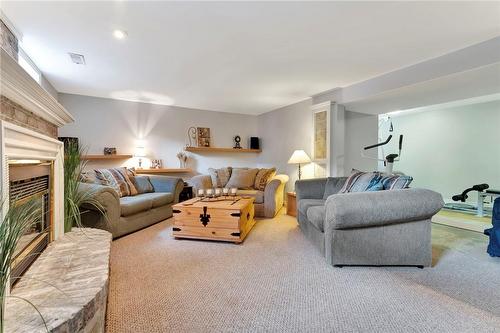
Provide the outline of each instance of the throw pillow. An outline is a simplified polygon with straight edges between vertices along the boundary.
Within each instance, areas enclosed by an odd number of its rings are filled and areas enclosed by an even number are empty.
[[[86,183],[96,184],[103,185],[108,185],[108,183],[107,181],[98,179],[95,171],[93,170],[91,171],[85,171],[81,173],[81,176],[80,181]]]
[[[385,174],[381,175],[383,176],[381,180],[381,186],[382,186],[384,190],[403,189],[408,188],[413,179],[413,177],[404,175],[394,175]]]
[[[209,168],[208,171],[210,176],[212,180],[212,185],[215,187],[225,187],[231,176],[232,172],[232,167],[227,167],[225,168],[221,168],[217,169]]]
[[[382,176],[380,172],[364,172],[357,170],[353,169],[352,173],[347,179],[343,187],[339,192],[340,193],[362,192],[369,191],[376,191],[382,189],[379,183],[381,182]]]
[[[135,195],[138,193],[132,181],[130,180],[127,168],[123,167],[118,168],[102,169],[96,169],[95,172],[98,179],[102,181],[107,181],[109,186],[110,186],[117,192],[120,197]]]
[[[272,168],[268,169],[262,168],[264,169],[259,169],[257,173],[255,178],[254,187],[255,189],[260,191],[264,191],[267,184],[270,178],[271,179],[276,173],[276,168]]]
[[[253,169],[233,168],[232,170],[231,177],[225,187],[230,188],[234,187],[240,189],[251,189],[254,185],[256,176],[259,169]]]
[[[149,179],[149,177],[145,176],[131,176],[130,178],[134,185],[137,190],[138,194],[154,192],[154,188]]]

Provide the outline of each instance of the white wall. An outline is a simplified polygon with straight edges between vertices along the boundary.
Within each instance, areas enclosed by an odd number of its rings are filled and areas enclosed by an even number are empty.
[[[361,156],[361,153],[364,147],[376,143],[378,134],[378,117],[371,115],[349,111],[345,111],[345,130],[346,136],[344,152],[345,150],[345,158],[344,171],[346,175],[350,174],[351,170],[355,169],[363,171],[374,171],[377,167],[377,161],[373,159],[369,159]],[[375,158],[377,157],[377,151],[375,150],[371,152],[365,152],[365,155]]]
[[[311,98],[258,116],[258,123],[259,135],[262,139],[263,152],[260,157],[261,165],[276,166],[279,172],[285,173],[290,176],[290,181],[287,186],[287,190],[293,190],[295,182],[298,178],[296,165],[286,164],[294,150],[302,149],[311,157],[313,129],[312,125]],[[377,142],[377,127],[378,123],[377,116],[362,114],[346,111],[345,116],[344,160],[343,165],[344,175],[350,174],[352,168],[364,170],[375,170],[377,165],[376,161],[363,158],[360,156],[362,147]],[[312,163],[303,167],[302,172],[303,178],[314,178],[314,167]]]
[[[267,166],[276,166],[278,173],[285,173],[290,176],[290,180],[287,186],[287,190],[291,191],[294,187],[293,185],[298,178],[298,170],[296,165],[290,165],[286,163],[295,150],[302,149],[311,157],[312,124],[311,101],[312,100],[308,99],[258,116],[258,128],[263,150],[259,158],[262,165]],[[312,178],[314,172],[312,163],[302,168],[302,172],[303,178]]]
[[[233,135],[239,134],[242,139],[242,146],[247,148],[249,136],[257,136],[257,117],[253,116],[165,106],[68,94],[59,94],[59,102],[76,118],[75,122],[60,129],[59,136],[71,136],[78,137],[82,145],[89,148],[88,154],[102,154],[104,147],[116,147],[119,154],[133,154],[138,139],[144,139],[148,157],[162,159],[165,167],[179,167],[176,154],[183,149],[187,142],[187,131],[190,126],[207,127],[211,128],[212,146],[219,147],[233,147]],[[258,154],[240,154],[232,153],[199,155],[188,153],[190,157],[187,165],[200,173],[206,173],[209,167],[236,166],[258,166]],[[89,167],[107,167],[122,163],[122,162],[116,162],[112,164],[97,163],[89,164]],[[133,159],[123,163],[130,166],[138,163]],[[145,167],[150,164],[146,162]]]
[[[415,113],[401,114],[392,118],[394,129],[394,138],[390,148],[386,150],[385,154],[397,152],[397,139],[400,133],[404,135],[403,149],[401,161],[396,163],[394,168],[414,177],[412,187],[423,187],[435,190],[441,193],[445,199],[449,199],[452,195],[460,193],[466,188],[478,183],[488,183],[491,188],[500,189],[500,101],[495,101],[484,103]],[[380,135],[382,139],[387,138],[389,122],[381,124]],[[471,194],[469,201],[474,202],[476,198],[475,194]]]

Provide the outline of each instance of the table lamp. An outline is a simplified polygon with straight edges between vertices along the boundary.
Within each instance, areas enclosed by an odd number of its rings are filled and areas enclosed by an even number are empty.
[[[301,177],[301,164],[311,163],[311,160],[304,150],[295,150],[292,155],[288,161],[288,164],[298,164],[298,178],[300,181]]]
[[[142,146],[138,146],[140,147],[136,147],[134,157],[137,157],[138,159],[138,168],[141,169],[142,169],[142,158],[146,157],[145,150],[146,149]]]

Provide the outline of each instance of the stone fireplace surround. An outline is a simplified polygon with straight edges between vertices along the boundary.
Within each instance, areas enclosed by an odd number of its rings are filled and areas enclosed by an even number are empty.
[[[64,192],[63,175],[64,154],[63,143],[57,140],[57,128],[74,121],[73,117],[63,107],[20,67],[16,60],[1,47],[0,115],[0,183],[4,202],[8,205],[9,174],[9,161],[15,160],[48,161],[53,163],[52,195],[53,199],[53,241],[26,273],[24,278],[9,292],[12,297],[7,299],[5,323],[8,332],[46,332],[46,328],[35,310],[31,306],[14,297],[23,297],[33,302],[43,315],[50,332],[103,332],[108,285],[109,259],[111,236],[108,232],[94,229],[76,230],[64,235]],[[0,211],[0,224],[4,213]],[[41,281],[51,282],[49,286]]]

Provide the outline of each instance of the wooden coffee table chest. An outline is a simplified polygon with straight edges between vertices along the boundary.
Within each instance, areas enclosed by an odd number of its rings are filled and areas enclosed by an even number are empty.
[[[193,198],[173,206],[174,219],[173,236],[177,238],[185,238],[230,241],[241,244],[255,223],[254,216],[254,198],[239,198],[215,201],[209,201],[207,198],[200,202],[200,198]]]

